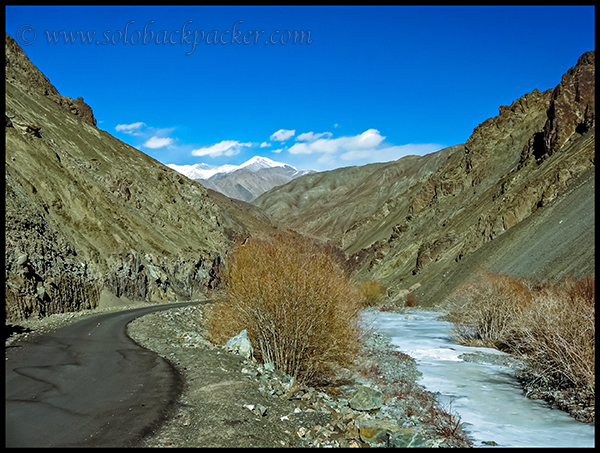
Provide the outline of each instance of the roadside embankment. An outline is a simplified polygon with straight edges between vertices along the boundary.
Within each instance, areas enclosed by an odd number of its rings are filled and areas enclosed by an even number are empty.
[[[260,447],[318,447],[362,447],[366,446],[405,447],[472,446],[460,426],[460,419],[446,412],[435,400],[433,395],[417,383],[420,374],[413,359],[395,350],[384,335],[370,332],[365,333],[360,353],[350,368],[339,369],[336,378],[315,387],[294,385],[290,377],[277,370],[230,352],[225,347],[212,344],[206,339],[204,323],[208,306],[190,306],[151,314],[129,323],[128,333],[136,342],[166,358],[178,368],[186,383],[175,417],[147,439],[145,446],[198,447]],[[361,406],[355,394],[359,389],[367,402]]]

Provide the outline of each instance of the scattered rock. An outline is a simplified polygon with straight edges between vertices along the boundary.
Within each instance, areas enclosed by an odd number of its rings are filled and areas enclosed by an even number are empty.
[[[352,409],[364,411],[374,409],[378,409],[383,405],[382,397],[382,393],[378,390],[366,386],[362,386],[353,394],[349,400],[349,404]]]
[[[409,429],[402,430],[396,431],[390,435],[389,442],[389,446],[393,448],[413,448],[426,447],[424,440],[421,434],[418,433]]]
[[[366,420],[358,420],[355,422],[359,429],[360,439],[372,446],[388,446],[400,447],[417,446],[417,444],[423,444],[423,439],[421,435],[410,429],[399,427],[395,421],[389,419],[385,420],[380,420],[368,419]]]
[[[352,419],[346,426],[344,432],[345,438],[348,439],[358,439],[359,437],[359,432],[358,428],[355,423]]]
[[[388,447],[388,442],[389,434],[387,431],[376,428],[375,427],[371,428],[364,427],[359,430],[360,434],[360,439],[372,447]]]
[[[247,335],[247,331],[244,329],[236,336],[231,338],[226,342],[225,347],[231,350],[246,358],[251,358],[253,354],[253,349],[250,341]]]
[[[265,416],[267,412],[267,408],[264,406],[260,404],[258,404],[253,410],[253,412],[257,415],[261,416],[261,417]]]

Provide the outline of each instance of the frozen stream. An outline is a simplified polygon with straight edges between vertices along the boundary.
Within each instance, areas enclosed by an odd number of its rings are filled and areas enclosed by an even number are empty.
[[[451,342],[448,332],[451,323],[436,320],[440,313],[416,310],[405,314],[378,312],[366,312],[367,319],[373,320],[375,329],[392,337],[392,344],[415,359],[423,376],[421,383],[430,391],[438,394],[438,401],[451,404],[451,412],[459,414],[475,446],[484,446],[483,441],[493,441],[504,447],[594,447],[595,424],[585,424],[577,421],[562,411],[549,409],[544,403],[526,398],[510,367],[485,363],[466,362],[460,358],[461,354],[476,354],[481,351],[490,354],[506,355],[501,352],[487,348],[464,347]]]

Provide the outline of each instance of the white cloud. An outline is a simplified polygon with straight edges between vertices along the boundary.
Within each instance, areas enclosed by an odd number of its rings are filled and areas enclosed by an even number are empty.
[[[264,142],[260,144],[260,148],[271,147],[272,145],[272,144],[265,142]]]
[[[314,142],[310,143],[304,142],[297,143],[289,148],[289,152],[293,154],[302,154],[323,153],[335,153],[338,149],[338,145],[335,140],[325,139],[319,139]]]
[[[312,132],[307,132],[309,133],[304,133],[299,135],[296,137],[296,141],[304,141],[313,142],[318,139],[323,137],[327,138],[331,138],[333,134],[331,132],[327,132],[319,133],[316,134]]]
[[[274,150],[270,151],[273,153],[277,153],[277,154],[282,152],[284,150],[282,149],[276,149],[278,150]]]
[[[223,155],[228,156],[232,156],[238,154],[241,150],[242,147],[249,147],[254,145],[254,143],[243,143],[238,141],[230,140],[226,140],[208,147],[200,148],[192,151],[192,155],[197,156],[204,156],[217,157]]]
[[[319,133],[309,132],[298,135],[293,146],[283,149],[289,151],[290,155],[294,155],[303,162],[310,161],[310,167],[321,171],[351,165],[364,165],[369,163],[394,161],[409,155],[416,155],[420,156],[443,149],[443,145],[431,143],[427,144],[410,144],[398,146],[386,143],[385,138],[377,129],[369,129],[357,135],[334,138],[330,132]]]
[[[334,124],[334,128],[337,128],[339,126],[336,122],[336,124]]]
[[[115,127],[116,131],[121,132],[132,135],[139,135],[139,130],[146,125],[142,122],[135,122],[137,123],[127,124],[120,124]]]
[[[270,136],[270,140],[272,141],[276,141],[283,142],[294,136],[295,132],[295,130],[287,130],[281,129],[276,132]]]
[[[302,142],[294,144],[289,150],[291,154],[332,153],[371,149],[379,145],[386,138],[380,135],[379,131],[374,129],[369,129],[361,134],[354,136],[346,136],[334,139],[328,138],[320,138],[312,142]]]
[[[153,136],[142,145],[142,146],[147,148],[156,149],[164,147],[170,145],[173,141],[173,139],[168,137],[161,138],[159,137]]]

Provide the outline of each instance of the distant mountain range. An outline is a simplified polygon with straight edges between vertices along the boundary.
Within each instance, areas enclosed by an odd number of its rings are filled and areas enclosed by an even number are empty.
[[[256,156],[240,165],[226,165],[214,167],[204,163],[189,165],[168,164],[167,166],[190,178],[199,182],[207,188],[217,191],[229,197],[248,202],[252,201],[262,194],[275,187],[283,185],[300,176],[316,172],[312,170],[300,170],[285,163],[277,162],[262,156]]]

